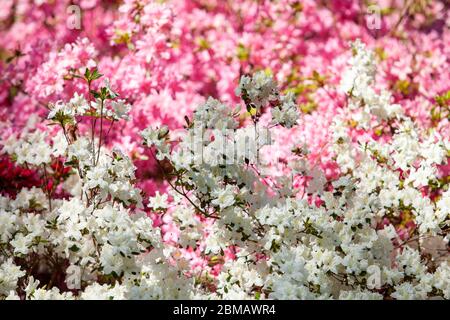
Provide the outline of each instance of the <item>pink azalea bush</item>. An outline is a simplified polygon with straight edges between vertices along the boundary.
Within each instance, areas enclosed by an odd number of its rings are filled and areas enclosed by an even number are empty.
[[[313,1],[305,0],[253,1],[175,1],[123,0],[37,1],[7,0],[0,10],[0,147],[0,298],[41,299],[115,298],[120,299],[405,299],[450,298],[450,266],[449,262],[450,198],[449,184],[450,130],[450,18],[447,1],[378,1],[375,7],[360,1]]]

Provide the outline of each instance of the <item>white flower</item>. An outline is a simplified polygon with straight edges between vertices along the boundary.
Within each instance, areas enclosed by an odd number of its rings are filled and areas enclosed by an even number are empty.
[[[23,164],[27,163],[31,165],[40,166],[38,165],[49,163],[51,160],[52,153],[52,149],[48,143],[46,142],[47,134],[38,130],[23,137],[20,143],[17,144],[14,150],[10,150],[16,155],[18,164]]]
[[[18,217],[14,214],[10,212],[4,211],[0,208],[0,242],[7,243],[11,238],[13,234],[17,229],[18,228],[17,223]]]
[[[108,245],[104,245],[100,256],[100,261],[102,265],[104,274],[110,274],[114,271],[117,275],[121,273],[123,269],[123,259],[119,252],[115,252],[114,248],[113,247]]]
[[[73,96],[70,100],[66,108],[70,108],[71,112],[71,114],[80,115],[84,115],[87,110],[89,109],[89,105],[87,101],[82,94],[79,95],[76,91]]]
[[[272,108],[271,110],[272,116],[272,122],[283,126],[287,128],[292,128],[297,122],[299,117],[299,113],[297,105],[295,101],[295,97],[293,93],[289,92],[286,96],[281,96],[281,106]]]
[[[110,183],[107,168],[96,166],[88,171],[86,177],[86,187],[90,189],[94,188],[99,187],[103,189],[107,188],[109,183]]]
[[[368,93],[367,87],[372,84],[374,80],[376,70],[375,59],[374,55],[371,51],[367,50],[365,45],[359,39],[351,44],[353,52],[353,56],[349,61],[350,68],[345,71],[341,81],[341,90],[346,93],[352,92],[352,95],[358,97],[364,97],[364,95]]]
[[[0,297],[3,295],[9,295],[11,290],[16,290],[17,283],[19,279],[25,275],[25,271],[22,271],[20,267],[15,265],[12,258],[11,258],[0,264]]]
[[[54,157],[64,156],[66,153],[68,146],[67,140],[66,139],[64,135],[60,130],[57,135],[53,138],[53,142],[52,151]]]
[[[46,119],[61,121],[63,120],[72,122],[75,115],[75,109],[70,107],[72,106],[71,105],[63,103],[62,101],[57,101],[56,104],[55,104],[51,106],[51,110],[48,115]]]
[[[166,209],[168,208],[168,204],[167,202],[168,198],[167,194],[160,195],[159,191],[156,191],[155,196],[149,198],[149,202],[148,207],[152,208],[156,210],[161,209]]]
[[[119,100],[110,102],[114,112],[114,118],[118,120],[121,119],[129,120],[129,115],[128,115],[131,109],[131,105],[126,103],[125,100],[123,100],[119,99]]]
[[[423,165],[416,169],[412,167],[409,175],[407,179],[407,183],[412,182],[414,187],[417,188],[425,186],[427,186],[430,180],[434,180],[435,176],[436,170],[434,167],[428,166],[424,164],[425,165]]]
[[[18,233],[15,237],[10,243],[14,248],[14,253],[17,254],[21,254],[26,255],[29,251],[29,247],[31,243],[33,237],[29,235],[25,236],[21,233]]]
[[[442,291],[446,299],[450,299],[450,264],[448,261],[440,264],[433,276],[432,280],[433,286],[434,287]]]
[[[246,103],[249,101],[259,111],[261,107],[266,106],[270,101],[274,101],[278,99],[279,95],[277,85],[272,76],[268,74],[264,71],[257,71],[252,77],[246,76],[242,76],[238,87],[236,90],[236,95],[241,96]]]
[[[163,126],[160,128],[153,129],[152,127],[149,127],[142,131],[141,134],[147,146],[151,146],[154,145],[157,147],[161,147],[162,145],[162,141],[169,131],[167,126]]]
[[[208,128],[214,128],[218,130],[233,129],[237,127],[237,123],[232,114],[232,110],[228,106],[213,98],[209,97],[206,102],[198,106],[194,112],[193,119],[198,127],[197,129],[201,131]],[[199,134],[202,135],[203,131]]]
[[[408,282],[406,282],[395,286],[395,291],[391,296],[396,299],[399,300],[412,300],[423,299],[426,297],[420,296],[419,296],[415,286]]]
[[[68,159],[71,160],[74,158],[78,161],[80,166],[83,168],[83,167],[91,165],[92,161],[91,160],[93,155],[92,150],[92,145],[89,140],[84,137],[81,137],[69,146],[68,151]]]
[[[121,300],[125,299],[125,294],[126,290],[124,286],[117,284],[113,287],[106,284],[101,285],[97,283],[95,283],[85,288],[81,296],[81,300]]]
[[[382,300],[383,298],[382,294],[372,292],[367,290],[363,291],[341,291],[339,295],[339,299],[342,300]]]
[[[235,203],[234,192],[233,194],[233,189],[231,186],[227,185],[225,188],[221,189],[215,191],[214,194],[216,198],[212,200],[212,204],[219,206],[221,210],[231,206]]]
[[[118,97],[118,94],[111,89],[111,86],[109,78],[104,78],[104,85],[108,92],[111,98],[112,99],[116,99],[114,98]]]

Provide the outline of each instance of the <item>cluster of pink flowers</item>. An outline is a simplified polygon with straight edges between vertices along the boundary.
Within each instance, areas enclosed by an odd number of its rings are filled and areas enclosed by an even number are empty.
[[[128,0],[123,2],[91,0],[78,2],[81,14],[80,29],[71,29],[67,21],[74,16],[68,9],[73,1],[8,1],[2,7],[1,39],[0,44],[4,61],[1,65],[1,106],[2,134],[21,129],[32,114],[46,115],[45,105],[50,101],[71,97],[80,86],[80,82],[70,77],[70,70],[98,65],[121,95],[125,97],[133,104],[132,121],[115,134],[115,142],[127,147],[130,153],[141,154],[136,139],[138,132],[150,124],[165,124],[172,128],[181,127],[187,114],[209,95],[225,101],[236,102],[234,88],[240,76],[261,69],[269,69],[284,88],[293,88],[301,93],[300,102],[305,113],[298,135],[285,138],[308,141],[312,156],[327,164],[330,158],[326,148],[329,124],[343,103],[343,97],[336,93],[336,86],[348,55],[348,41],[361,38],[379,53],[381,63],[379,84],[394,91],[396,101],[402,105],[408,113],[424,126],[432,126],[431,111],[434,104],[434,97],[450,90],[449,60],[449,15],[444,1],[421,1],[405,7],[404,1],[379,1],[381,15],[380,29],[370,30],[371,13],[358,1],[330,1],[326,2],[286,0],[280,1],[146,1]],[[437,123],[443,130],[448,130],[448,119]],[[333,174],[333,164],[328,164],[327,173]],[[152,193],[153,184],[149,184],[148,192]]]

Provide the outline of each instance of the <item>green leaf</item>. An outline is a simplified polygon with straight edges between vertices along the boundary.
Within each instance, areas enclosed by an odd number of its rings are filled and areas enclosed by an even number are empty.
[[[77,252],[81,249],[79,248],[74,244],[75,245],[72,245],[69,249],[70,251]]]
[[[98,79],[103,76],[103,75],[99,73],[97,68],[96,67],[91,70],[87,68],[85,69],[84,78],[88,83],[91,83],[93,81]]]
[[[91,76],[92,81],[93,80],[96,80],[102,77],[103,75],[99,73],[98,74],[98,70],[99,69],[95,68]]]
[[[101,93],[94,90],[91,90],[90,92],[95,98],[99,98],[101,97]]]
[[[250,49],[246,48],[243,44],[239,44],[237,48],[237,56],[240,61],[248,61],[250,56]]]

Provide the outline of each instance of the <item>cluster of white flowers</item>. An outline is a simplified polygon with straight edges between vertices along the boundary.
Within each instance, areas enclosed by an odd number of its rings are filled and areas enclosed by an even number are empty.
[[[296,124],[299,117],[299,113],[298,109],[293,92],[289,92],[289,93],[281,97],[281,105],[272,109],[271,111],[272,113],[273,123],[282,125],[287,128],[291,128]]]
[[[48,115],[47,119],[54,119],[66,117],[68,118],[72,118],[76,116],[82,116],[90,109],[87,101],[82,94],[74,93],[73,98],[67,103],[60,101],[56,102],[56,104],[52,105],[51,110]]]
[[[48,118],[60,125],[61,129],[52,139],[38,129],[32,132],[24,131],[20,136],[13,135],[3,142],[2,152],[9,154],[16,163],[37,171],[45,181],[43,187],[24,188],[11,196],[0,196],[0,298],[11,299],[83,299],[166,298],[179,295],[187,298],[192,289],[187,289],[191,284],[188,278],[184,281],[174,281],[180,269],[169,267],[163,263],[167,262],[171,253],[164,251],[160,230],[153,227],[153,222],[143,210],[141,192],[135,185],[135,169],[129,157],[116,148],[109,152],[102,143],[106,135],[100,127],[99,137],[78,134],[77,128],[79,117],[90,117],[112,122],[121,118],[126,120],[124,101],[112,101],[114,96],[106,87],[98,100],[102,105],[109,101],[115,108],[118,117],[112,117],[106,113],[92,114],[93,110],[82,95],[76,94],[68,103],[58,102],[56,111],[52,109]],[[64,167],[68,169],[67,176],[60,189],[48,182],[59,174],[53,164],[61,159],[65,159]],[[186,289],[180,291],[180,284]],[[164,206],[162,200],[158,206]]]
[[[130,119],[129,113],[131,109],[131,105],[124,100],[120,99],[110,101],[108,105],[100,99],[98,98],[91,102],[91,106],[97,115],[101,115],[110,119],[117,121],[122,119],[126,120]]]
[[[251,76],[242,76],[238,87],[236,90],[236,95],[241,96],[245,103],[251,104],[251,107],[256,108],[258,111],[262,108],[266,106],[269,102],[278,100],[279,96],[279,92],[275,81],[272,76],[268,74],[264,71],[260,71]]]
[[[252,77],[248,76],[242,76],[238,87],[236,90],[236,94],[241,97],[245,104],[248,112],[254,117],[258,117],[261,113],[263,107],[271,106],[272,123],[288,128],[292,128],[296,124],[299,117],[299,111],[296,102],[296,98],[293,92],[289,92],[285,95],[281,95],[278,87],[272,76],[263,70],[255,73]],[[206,111],[211,114],[208,109],[203,108],[202,111]],[[222,112],[222,116],[226,116],[226,113]],[[221,105],[220,102],[216,102],[216,105]],[[202,120],[198,118],[194,118],[194,120]]]
[[[0,282],[1,294],[9,294],[11,290],[15,290],[17,283],[17,279],[25,274],[18,265],[13,265],[11,261],[12,256],[19,261],[19,266],[35,263],[38,268],[45,270],[57,271],[64,275],[69,270],[77,271],[72,281],[69,274],[64,280],[69,289],[80,289],[86,287],[104,277],[119,279],[135,274],[140,268],[135,257],[148,249],[159,245],[160,237],[156,230],[152,228],[152,222],[146,215],[136,213],[130,216],[129,212],[120,205],[108,204],[96,209],[93,205],[88,207],[77,197],[66,200],[53,200],[53,211],[48,210],[47,199],[40,189],[24,190],[20,193],[26,193],[26,197],[19,195],[15,201],[3,201],[8,205],[2,208],[1,216],[2,222],[2,237],[0,245],[4,258],[11,257],[4,262],[4,268],[8,267],[8,277],[0,275],[0,279],[6,278]],[[57,268],[59,263],[61,269],[51,270]],[[10,282],[15,281],[12,287]]]
[[[63,155],[67,147],[67,143],[64,136],[61,132],[54,136],[51,140],[46,133],[38,130],[31,133],[24,132],[20,137],[16,134],[11,135],[4,143],[3,151],[14,156],[16,162],[21,165],[28,164],[36,166],[44,165],[50,163],[52,157],[57,157]]]
[[[155,146],[159,151],[156,157],[160,160],[164,159],[165,155],[168,155],[170,151],[170,146],[166,143],[166,139],[165,139],[169,132],[167,126],[161,126],[163,127],[154,129],[151,127],[147,128],[140,133],[144,141],[144,145],[151,146]]]
[[[187,122],[185,134],[173,141],[167,126],[142,131],[144,145],[150,148],[170,188],[164,193],[158,192],[147,200],[152,213],[166,217],[178,228],[177,241],[162,242],[162,233],[144,211],[140,190],[135,187],[135,168],[129,158],[117,149],[110,151],[102,144],[102,129],[98,138],[80,135],[73,128],[75,116],[100,117],[112,122],[127,118],[124,101],[115,101],[116,96],[108,85],[96,93],[96,107],[85,108],[86,100],[79,94],[49,117],[61,126],[62,131],[52,139],[37,131],[8,139],[2,149],[19,163],[42,170],[45,177],[52,175],[51,162],[62,157],[71,169],[56,197],[48,186],[19,190],[15,196],[0,196],[0,299],[387,299],[405,299],[450,298],[450,264],[448,257],[450,222],[450,184],[439,176],[439,166],[447,163],[450,147],[449,139],[432,130],[425,132],[418,129],[410,119],[394,110],[386,93],[377,94],[373,87],[376,69],[373,54],[356,41],[350,67],[343,80],[344,91],[350,94],[348,109],[335,119],[331,144],[341,175],[335,180],[327,180],[321,169],[308,164],[302,154],[293,151],[289,166],[296,178],[308,177],[305,188],[295,187],[290,179],[263,175],[266,165],[258,161],[258,152],[273,139],[261,128],[259,117],[269,105],[272,109],[272,125],[294,126],[299,116],[293,95],[281,96],[273,79],[264,72],[242,78],[237,92],[242,98],[252,121],[247,125],[239,126],[238,112],[213,99],[207,100]],[[350,138],[351,120],[355,107],[386,122],[393,134],[390,139]],[[406,240],[395,230],[406,221],[414,223]],[[106,103],[114,106],[116,117],[102,109]],[[367,128],[366,123],[358,121],[361,128]],[[203,260],[193,267],[192,260]]]
[[[86,99],[83,94],[79,94],[75,92],[73,97],[66,103],[62,101],[58,101],[54,104],[50,104],[50,111],[47,118],[54,121],[62,124],[71,123],[76,123],[76,118],[81,116],[90,115],[94,115],[108,118],[117,121],[121,119],[129,120],[129,113],[132,106],[122,99],[114,99],[118,97],[109,87],[109,82],[105,80],[105,91],[111,99],[107,105],[105,99],[96,98],[89,102]]]
[[[194,112],[194,121],[198,124],[200,124],[206,128],[214,128],[218,130],[229,129],[234,129],[237,127],[237,123],[234,118],[230,117],[230,109],[227,105],[223,104],[219,101],[210,97],[205,103],[199,106]]]
[[[94,160],[86,159],[82,165],[84,169],[83,176],[83,190],[85,194],[98,194],[96,201],[101,202],[106,201],[110,196],[112,200],[118,201],[126,205],[135,204],[139,207],[142,207],[142,199],[140,194],[140,190],[134,187],[133,183],[135,179],[135,168],[128,156],[124,155],[120,150],[114,150],[112,156],[103,153],[104,149],[101,149],[95,166],[89,166]],[[80,154],[86,150],[74,149],[72,154]],[[77,158],[72,156],[71,160],[77,162]]]
[[[294,160],[291,166],[296,174],[314,176],[304,193],[271,183],[271,189],[261,175],[262,165],[250,161],[226,163],[218,161],[192,162],[200,151],[203,158],[222,158],[227,155],[213,146],[223,139],[216,131],[234,126],[232,113],[223,111],[223,105],[217,102],[201,109],[201,116],[195,117],[184,138],[169,154],[165,151],[162,157],[171,161],[173,168],[168,174],[173,183],[169,194],[173,199],[173,215],[181,230],[180,248],[201,247],[205,255],[213,261],[227,260],[225,252],[230,248],[237,250],[236,257],[225,262],[217,279],[206,278],[205,283],[212,281],[215,285],[214,294],[204,290],[200,297],[231,299],[263,298],[286,299],[425,299],[431,297],[450,298],[450,267],[445,248],[442,253],[426,246],[426,241],[431,239],[442,248],[448,247],[450,222],[448,182],[438,180],[438,166],[446,164],[450,146],[448,137],[442,137],[436,132],[423,132],[416,128],[411,120],[398,112],[398,107],[389,103],[390,97],[387,93],[377,94],[373,88],[375,73],[374,55],[358,41],[353,45],[354,53],[349,72],[345,75],[343,85],[350,94],[348,112],[335,119],[332,144],[342,175],[338,180],[328,182],[320,169],[308,167],[302,158]],[[388,124],[394,133],[391,139],[385,142],[365,138],[355,142],[349,133],[355,105],[382,120],[393,120]],[[263,72],[254,78],[243,77],[238,91],[246,105],[257,108],[275,100],[276,88]],[[192,141],[197,121],[217,118],[219,112],[221,117],[218,129],[207,124],[215,139],[201,139],[200,149]],[[408,216],[416,224],[405,244],[395,229],[396,220]],[[423,186],[440,190],[439,198],[423,194]],[[199,215],[210,219],[212,223],[200,224],[196,222]],[[250,126],[235,129],[236,133],[254,128]],[[312,197],[320,199],[320,204],[306,200]],[[168,144],[167,140],[154,143],[156,150],[161,143]],[[206,238],[198,240],[201,232],[207,233]],[[271,111],[276,120],[278,111]]]

